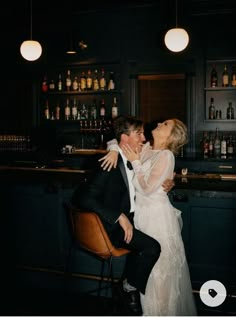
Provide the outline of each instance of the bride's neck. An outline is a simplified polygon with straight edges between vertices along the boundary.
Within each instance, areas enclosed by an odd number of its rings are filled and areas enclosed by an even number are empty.
[[[162,150],[167,148],[166,143],[166,142],[159,140],[154,140],[153,142],[152,149],[155,150]]]

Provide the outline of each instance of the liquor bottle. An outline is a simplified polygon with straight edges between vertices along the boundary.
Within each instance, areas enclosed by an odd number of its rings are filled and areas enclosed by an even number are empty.
[[[227,116],[226,116],[228,120],[234,119],[234,109],[232,105],[232,102],[229,102],[229,104],[227,108]]]
[[[93,79],[93,89],[94,91],[98,91],[100,89],[99,84],[98,74],[98,70],[96,69],[95,68]]]
[[[51,80],[50,81],[49,86],[49,90],[52,91],[56,90],[55,89],[55,83],[53,79]]]
[[[97,118],[97,108],[96,99],[94,99],[92,105],[91,104],[91,109],[90,116],[91,120],[96,120]]]
[[[223,111],[219,110],[219,118],[221,121],[222,117],[222,112]]]
[[[213,157],[214,153],[214,141],[213,136],[214,135],[210,134],[209,145],[208,155],[209,157]]]
[[[58,91],[62,91],[63,86],[62,82],[62,78],[61,74],[59,74],[58,79],[57,87]]]
[[[67,99],[65,109],[65,120],[70,120],[71,111],[70,110],[70,106],[69,99]]]
[[[218,158],[220,157],[221,147],[221,142],[219,136],[219,131],[217,127],[216,130],[214,142],[214,155],[217,159]]]
[[[217,73],[215,63],[214,65],[213,63],[210,77],[210,81],[211,87],[213,87],[214,88],[218,86],[218,75]]]
[[[47,99],[45,103],[44,114],[44,118],[47,120],[51,119],[50,118],[50,113],[48,101]]]
[[[215,112],[214,99],[212,96],[210,100],[209,113],[209,119],[215,119]]]
[[[230,135],[229,138],[227,145],[227,154],[228,158],[232,158],[234,154],[234,147],[232,135]]]
[[[83,120],[87,120],[88,118],[88,109],[86,104],[84,103],[83,102],[82,107],[80,113],[80,119]]]
[[[103,98],[101,101],[99,114],[101,119],[104,119],[106,115],[106,112],[105,101]]]
[[[78,100],[77,111],[77,120],[80,120],[81,118],[81,105],[80,100]]]
[[[114,97],[112,107],[112,112],[111,110],[112,114],[112,119],[116,118],[118,115],[118,108],[117,104],[116,97]]]
[[[44,93],[48,91],[48,85],[47,76],[45,75],[43,79],[41,87],[42,91],[43,93],[44,91]]]
[[[60,105],[61,104],[57,103],[55,111],[55,118],[56,120],[60,120]]]
[[[110,75],[108,85],[108,90],[114,90],[115,88],[114,73],[115,72],[110,72]]]
[[[76,101],[75,97],[73,101],[72,112],[72,118],[73,120],[77,120],[78,114],[78,110],[76,102]]]
[[[87,90],[92,90],[92,83],[91,70],[89,69],[87,73],[87,74],[86,82]]]
[[[67,92],[68,91],[72,90],[71,89],[72,82],[71,79],[71,75],[70,70],[67,70],[66,85]]]
[[[202,150],[204,158],[207,158],[209,154],[209,142],[208,135],[207,131],[204,131],[203,133],[202,146]]]
[[[222,74],[222,86],[224,87],[228,87],[229,85],[229,75],[227,66],[225,63],[224,68],[224,70]]]
[[[83,70],[80,78],[80,87],[81,91],[85,91],[86,89],[86,78],[85,73]]]
[[[236,65],[233,65],[232,68],[231,81],[231,85],[232,87],[236,87]]]
[[[105,72],[103,68],[101,70],[101,75],[99,83],[100,85],[100,90],[105,90],[106,88],[106,83]]]
[[[221,141],[221,158],[226,158],[227,150],[227,145],[225,136],[223,134]]]
[[[50,121],[51,120],[55,120],[54,112],[52,110],[51,115]]]
[[[72,89],[73,91],[77,91],[79,88],[78,78],[79,77],[75,76],[72,84]]]

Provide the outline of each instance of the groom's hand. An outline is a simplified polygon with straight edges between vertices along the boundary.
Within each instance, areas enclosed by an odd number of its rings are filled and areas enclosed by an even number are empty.
[[[124,241],[128,244],[131,240],[133,236],[133,226],[130,222],[126,215],[123,212],[118,219],[120,225],[124,231]]]
[[[101,165],[101,166],[103,169],[104,170],[110,171],[112,168],[116,168],[117,167],[118,157],[118,152],[114,150],[112,150],[109,152],[104,156],[97,161],[102,162]]]
[[[175,185],[175,184],[174,180],[170,179],[166,179],[163,183],[162,186],[165,192],[169,192]],[[174,178],[175,176],[176,172],[175,174],[174,172]]]

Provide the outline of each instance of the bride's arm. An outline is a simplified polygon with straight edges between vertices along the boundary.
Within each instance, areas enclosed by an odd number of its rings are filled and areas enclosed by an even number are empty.
[[[113,168],[116,168],[117,166],[118,159],[119,149],[118,143],[116,139],[113,139],[107,142],[107,149],[109,152],[104,156],[102,157],[97,161],[102,162],[100,166],[104,168],[102,169],[109,171]],[[148,150],[150,146],[150,142],[146,142],[143,146],[140,153],[139,152],[141,161],[143,157]]]
[[[119,151],[118,149],[119,147],[116,139],[113,139],[107,142],[107,149],[109,152],[104,156],[97,161],[102,162],[101,165],[101,167],[105,170],[109,171],[113,168],[116,168],[118,159],[118,155]]]
[[[144,168],[142,164],[142,160],[139,159],[138,154],[125,145],[122,149],[128,160],[131,160],[133,168],[136,175],[134,182],[135,187],[140,190],[148,194],[153,192],[163,185],[164,181],[168,178],[173,178],[174,160],[174,156],[169,150],[165,150],[160,153],[151,164],[149,172]]]

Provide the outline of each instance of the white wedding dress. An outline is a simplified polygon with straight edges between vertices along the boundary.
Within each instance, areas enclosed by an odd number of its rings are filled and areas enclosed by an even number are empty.
[[[140,161],[133,161],[133,165],[135,174],[133,180],[136,191],[136,206],[134,220],[135,227],[158,240],[161,246],[161,254],[149,277],[146,289],[145,295],[141,294],[141,302],[144,316],[196,316],[196,309],[193,296],[188,266],[186,259],[184,247],[181,235],[182,221],[180,211],[173,207],[169,200],[167,193],[163,191],[162,184],[168,178],[173,179],[173,174],[175,161],[173,153],[168,150],[151,150],[150,144],[146,143],[143,148]]]

